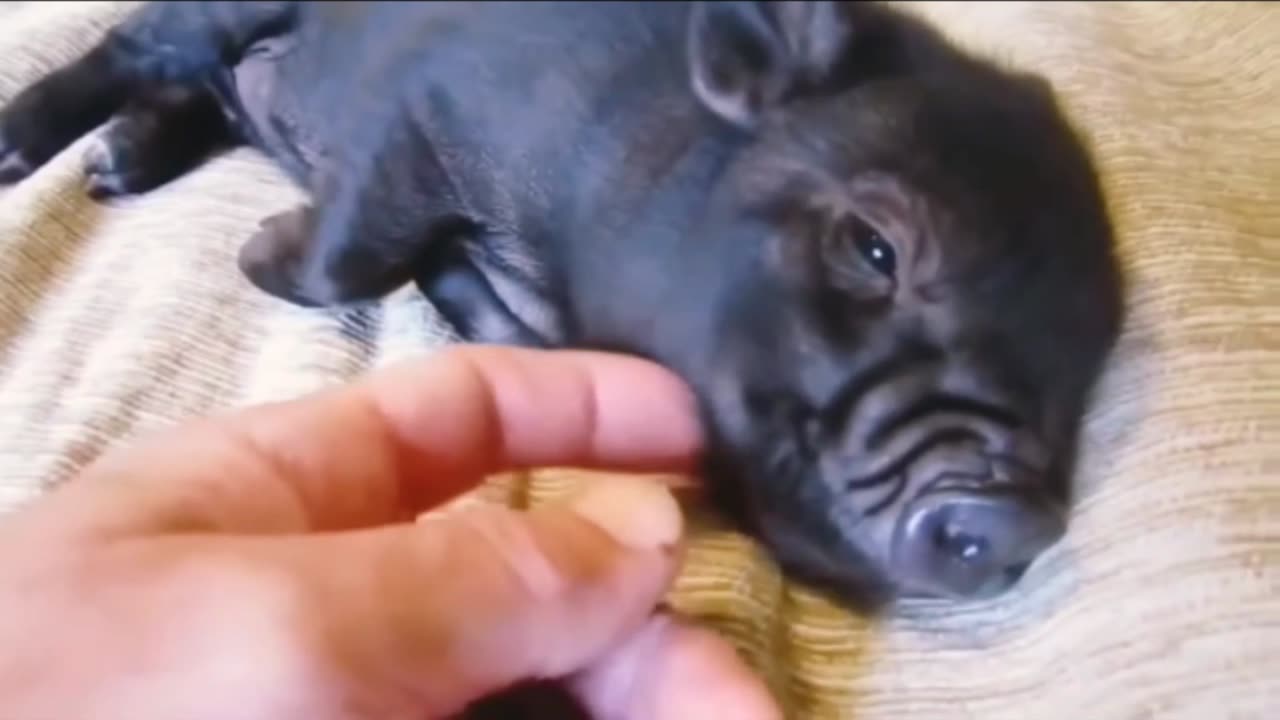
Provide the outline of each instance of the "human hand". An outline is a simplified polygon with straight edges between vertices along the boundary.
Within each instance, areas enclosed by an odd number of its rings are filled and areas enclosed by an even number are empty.
[[[557,678],[600,720],[724,717],[751,720],[780,717],[764,688],[718,637],[653,613],[678,568],[683,524],[671,495],[656,482],[601,482],[567,503],[521,512],[488,505],[414,523],[415,516],[464,492],[492,473],[548,464],[670,474],[690,469],[701,439],[687,390],[665,371],[639,360],[601,354],[465,347],[372,373],[362,380],[295,401],[257,407],[187,424],[105,455],[56,492],[0,523],[0,690],[5,720],[391,720],[453,717],[478,699],[526,679]]]

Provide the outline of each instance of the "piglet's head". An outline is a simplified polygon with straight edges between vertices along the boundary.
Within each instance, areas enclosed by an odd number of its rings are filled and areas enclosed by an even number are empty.
[[[693,312],[705,312],[711,350],[680,361],[702,393],[716,443],[710,476],[718,499],[794,573],[854,602],[917,594],[962,599],[1000,594],[1065,533],[1078,425],[1122,323],[1122,282],[1112,250],[1113,233],[1090,157],[1064,117],[1047,82],[964,54],[918,21],[876,4],[830,2],[709,2],[695,5],[687,45],[690,86],[708,112],[739,138],[699,223],[696,254],[681,261],[707,295]]]

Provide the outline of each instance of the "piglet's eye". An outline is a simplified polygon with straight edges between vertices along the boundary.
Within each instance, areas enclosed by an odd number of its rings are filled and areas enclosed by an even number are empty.
[[[876,270],[888,277],[892,278],[896,275],[897,263],[896,252],[891,244],[887,241],[875,230],[867,224],[854,218],[848,225],[849,238],[857,252]]]

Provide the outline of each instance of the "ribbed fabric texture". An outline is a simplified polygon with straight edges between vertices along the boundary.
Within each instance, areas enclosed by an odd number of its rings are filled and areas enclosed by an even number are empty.
[[[1280,11],[1268,3],[950,3],[919,5],[957,38],[1053,78],[1100,156],[1131,276],[1133,317],[1087,424],[1081,500],[1068,539],[1009,597],[974,607],[914,605],[877,622],[848,614],[784,580],[758,547],[721,527],[701,522],[672,603],[729,636],[770,680],[794,718],[878,720],[1135,719],[1280,718],[1280,118]],[[0,192],[0,512],[20,507],[114,444],[198,413],[307,392],[400,357],[429,351],[450,340],[450,331],[415,293],[406,290],[368,312],[341,315],[287,307],[252,290],[235,269],[235,252],[260,219],[295,202],[296,193],[266,161],[249,151],[236,152],[148,196],[105,207],[84,198],[79,185],[79,143],[21,186]],[[0,100],[87,47],[127,4],[11,2],[0,5]],[[469,501],[544,503],[583,478],[578,472],[551,471],[499,480]]]

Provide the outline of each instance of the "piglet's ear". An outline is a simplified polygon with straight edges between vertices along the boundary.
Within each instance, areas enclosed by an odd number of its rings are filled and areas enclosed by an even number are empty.
[[[761,114],[784,102],[800,88],[823,81],[847,52],[853,35],[853,24],[846,3],[798,1],[757,2],[695,2],[691,11],[688,40],[691,83],[695,93],[707,107],[727,120],[743,127],[753,127]]]

